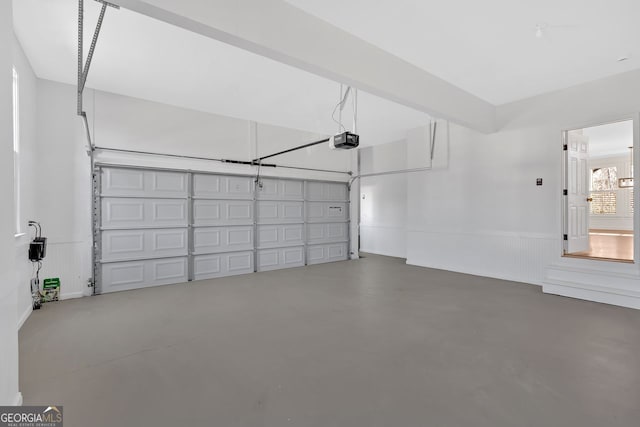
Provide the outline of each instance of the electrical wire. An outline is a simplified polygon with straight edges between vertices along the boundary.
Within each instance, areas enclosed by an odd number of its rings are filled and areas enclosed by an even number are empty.
[[[332,113],[332,120],[338,125],[340,130],[342,131],[346,131],[346,130],[342,123],[339,121],[335,119],[335,114],[338,108],[342,103],[342,101],[339,101],[335,106]]]
[[[35,221],[30,221],[29,220],[28,225],[34,227],[34,231],[35,233],[34,238],[40,238],[42,235],[42,229],[40,223]]]
[[[357,128],[358,104],[358,93],[357,89],[354,89],[354,92],[352,96],[352,101],[353,121],[353,127],[352,131],[357,134]]]
[[[256,179],[255,181],[257,186],[258,186],[260,189],[262,185],[260,179],[260,175],[261,161],[258,162],[258,163]]]
[[[335,115],[340,106],[340,110],[344,109],[347,99],[352,89],[349,85],[343,95],[341,89],[341,97],[340,101],[336,104],[334,108],[331,116],[333,121],[339,126],[339,133],[346,131],[346,129],[341,120],[336,120]],[[357,90],[355,89],[352,91],[355,92],[351,95],[354,129],[351,131],[357,132],[356,125],[357,127]]]
[[[335,114],[339,106],[341,112],[343,110],[347,98],[350,92],[351,87],[349,85],[343,95],[342,92],[342,83],[340,86],[340,100],[335,106],[332,113],[332,119],[339,127],[338,133],[342,132],[347,130],[342,123],[342,120],[335,120]]]

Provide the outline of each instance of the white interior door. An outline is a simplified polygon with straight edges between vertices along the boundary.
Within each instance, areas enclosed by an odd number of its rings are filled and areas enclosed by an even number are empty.
[[[568,244],[567,253],[572,253],[585,251],[589,250],[589,225],[590,197],[589,178],[590,172],[588,166],[589,146],[588,137],[582,135],[575,131],[569,131],[567,135],[568,167],[568,216],[567,220],[568,228]]]

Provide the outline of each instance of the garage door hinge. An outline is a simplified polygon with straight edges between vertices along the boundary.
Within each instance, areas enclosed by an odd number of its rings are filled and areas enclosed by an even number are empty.
[[[563,240],[566,241],[568,240],[568,235],[566,234],[563,235]]]
[[[562,194],[566,196],[567,194],[568,196],[568,191],[567,189],[563,189],[563,193]]]

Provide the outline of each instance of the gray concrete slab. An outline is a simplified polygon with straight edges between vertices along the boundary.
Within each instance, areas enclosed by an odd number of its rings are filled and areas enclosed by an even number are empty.
[[[20,381],[25,404],[63,404],[66,427],[139,426],[474,426],[640,426],[640,311],[542,294],[536,286],[409,266],[399,259],[370,255],[358,261],[343,262],[139,290],[49,304],[33,314],[20,331]]]

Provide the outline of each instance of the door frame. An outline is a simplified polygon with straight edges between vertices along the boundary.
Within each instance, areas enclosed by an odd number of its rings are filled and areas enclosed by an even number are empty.
[[[633,125],[633,162],[634,178],[639,169],[640,163],[640,114],[639,112],[611,117],[606,119],[589,121],[580,125],[567,126],[562,128],[560,137],[561,163],[561,187],[559,191],[561,195],[561,235],[560,254],[562,258],[571,258],[572,256],[566,253],[567,246],[564,236],[568,234],[568,196],[564,194],[564,190],[568,188],[568,152],[563,148],[567,140],[568,132],[581,129],[626,121],[632,121]],[[640,257],[640,217],[639,208],[635,207],[635,203],[640,195],[640,186],[636,185],[634,180],[633,195],[634,201],[633,224],[633,264],[636,264]],[[613,259],[578,257],[585,261],[602,262],[621,262]]]

